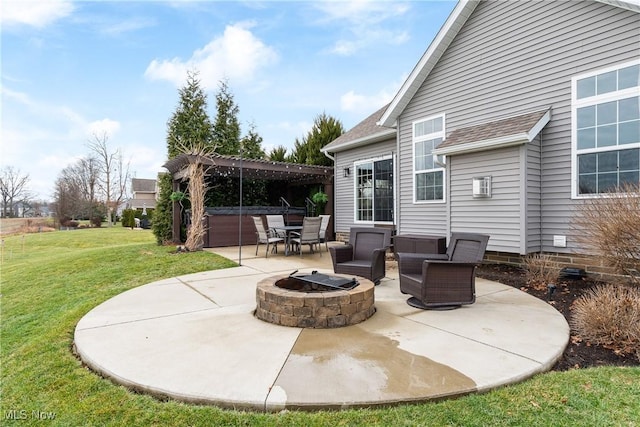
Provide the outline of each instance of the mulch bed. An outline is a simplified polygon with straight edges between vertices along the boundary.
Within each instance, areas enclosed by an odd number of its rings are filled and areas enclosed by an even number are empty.
[[[505,265],[481,265],[477,271],[477,277],[495,281],[517,288],[550,304],[565,316],[570,325],[571,312],[573,302],[599,282],[587,278],[559,281],[556,289],[550,297],[547,289],[536,289],[527,283],[525,272],[517,267]],[[620,354],[613,350],[599,345],[593,345],[580,339],[576,332],[572,329],[569,343],[562,357],[552,369],[556,371],[603,366],[640,366],[640,362],[636,356],[631,354]]]

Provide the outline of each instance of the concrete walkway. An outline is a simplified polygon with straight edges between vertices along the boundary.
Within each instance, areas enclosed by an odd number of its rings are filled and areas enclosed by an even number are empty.
[[[569,328],[563,316],[550,305],[514,288],[478,278],[476,304],[449,311],[423,311],[406,305],[407,296],[400,293],[396,269],[388,267],[387,276],[375,290],[376,314],[358,325],[334,329],[305,329],[277,326],[254,318],[256,282],[267,277],[314,270],[332,272],[330,254],[285,257],[277,253],[265,259],[263,245],[258,256],[254,256],[255,246],[242,249],[242,266],[165,279],[127,291],[96,307],[80,320],[75,331],[75,347],[82,360],[90,367],[116,382],[137,390],[182,401],[269,412],[295,408],[308,409],[363,407],[420,401],[484,391],[523,380],[551,368],[563,352],[569,337]],[[237,248],[219,248],[216,252],[237,262],[239,253]]]

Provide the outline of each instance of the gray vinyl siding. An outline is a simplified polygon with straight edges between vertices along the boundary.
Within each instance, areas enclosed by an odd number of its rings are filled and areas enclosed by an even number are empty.
[[[526,172],[524,185],[526,206],[524,205],[525,217],[524,225],[526,230],[525,240],[522,246],[526,249],[522,254],[539,252],[541,249],[541,229],[542,225],[541,220],[541,158],[540,153],[541,151],[540,138],[538,137],[525,146],[525,168]]]
[[[451,176],[450,197],[450,226],[452,232],[480,232],[489,234],[493,250],[520,253],[521,225],[524,214],[520,200],[521,192],[520,158],[521,154],[520,146],[516,146],[497,150],[466,154],[452,157],[449,166]],[[472,194],[472,177],[492,176],[492,196],[488,198],[474,198]]]
[[[411,120],[424,119],[425,115],[419,114],[410,116],[402,119],[408,121],[408,126],[400,126],[400,140],[404,142],[399,147],[398,171],[400,188],[395,191],[399,198],[398,227],[398,232],[404,234],[416,233],[447,236],[448,212],[446,202],[430,202],[414,203],[414,193],[413,189],[414,181],[413,172],[414,168],[413,161],[412,130]],[[449,179],[445,174],[445,182]],[[445,199],[449,196],[445,194]]]
[[[389,140],[335,154],[335,189],[335,232],[348,232],[351,227],[355,225],[354,217],[355,201],[354,187],[355,177],[354,162],[379,158],[395,154],[397,146],[395,138]],[[351,171],[350,177],[343,177],[343,170],[348,167]]]
[[[400,143],[400,232],[431,232],[440,227],[442,234],[454,230],[460,213],[447,224],[447,205],[415,205],[412,199],[411,122],[442,112],[446,114],[446,134],[455,129],[528,112],[552,108],[551,120],[540,134],[542,147],[539,164],[541,171],[540,188],[536,190],[532,181],[526,188],[529,193],[524,201],[527,222],[520,231],[527,251],[537,250],[539,241],[545,251],[570,252],[577,247],[569,236],[571,208],[575,203],[571,194],[571,78],[577,75],[633,60],[640,55],[640,14],[593,1],[489,1],[480,3],[398,119]],[[511,241],[515,229],[489,241],[489,251],[519,245]],[[567,235],[567,248],[553,248],[553,235]],[[453,176],[451,209],[460,209],[454,198],[458,190]],[[483,159],[488,170],[494,165],[490,151]],[[456,155],[448,159],[449,165],[456,164]],[[479,223],[485,224],[490,218],[480,218]],[[535,172],[522,170],[528,177]],[[541,200],[535,205],[537,195],[542,194]],[[516,225],[509,222],[504,226],[510,228]],[[525,163],[534,168],[534,163]]]

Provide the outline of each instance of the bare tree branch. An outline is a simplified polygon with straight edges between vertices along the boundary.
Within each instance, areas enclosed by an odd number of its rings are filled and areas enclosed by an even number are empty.
[[[0,174],[0,195],[2,199],[2,205],[3,209],[2,214],[3,217],[9,217],[18,216],[17,207],[17,202],[27,202],[30,198],[27,186],[29,182],[29,174],[21,175],[20,171],[9,166],[3,168]]]
[[[105,131],[101,135],[93,134],[93,139],[89,141],[88,147],[95,155],[98,163],[99,177],[97,181],[98,187],[103,194],[105,206],[107,210],[108,226],[111,226],[114,222],[114,213],[127,196],[127,192],[129,177],[129,163],[124,165],[121,153],[119,149],[112,151],[108,145],[108,136]]]

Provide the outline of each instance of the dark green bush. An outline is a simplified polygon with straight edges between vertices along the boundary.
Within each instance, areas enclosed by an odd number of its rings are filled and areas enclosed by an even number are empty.
[[[160,175],[158,184],[159,188],[159,192],[157,204],[153,216],[152,229],[158,244],[161,245],[171,242],[173,238],[172,231],[173,218],[172,216],[173,212],[172,207],[173,203],[171,199],[172,189],[172,177],[169,173]]]
[[[133,228],[135,225],[135,211],[131,209],[125,209],[122,214],[122,226],[126,228]]]

